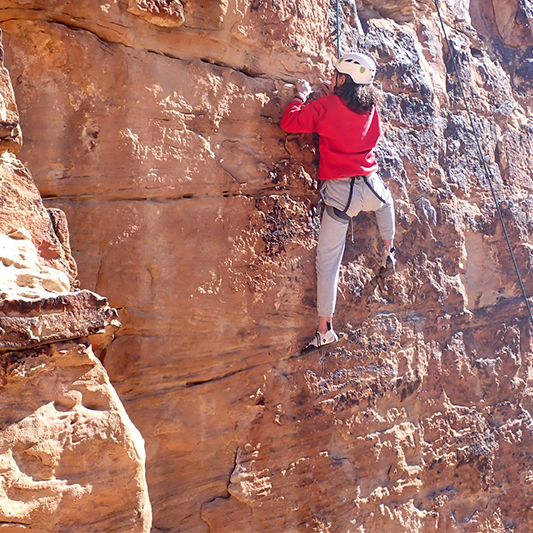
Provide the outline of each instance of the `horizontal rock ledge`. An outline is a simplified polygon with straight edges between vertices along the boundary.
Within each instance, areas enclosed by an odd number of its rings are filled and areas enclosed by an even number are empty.
[[[117,311],[108,305],[107,299],[87,290],[58,295],[54,297],[35,300],[24,299],[6,300],[0,304],[0,352],[25,349],[39,345],[84,337],[97,336],[99,348],[109,344],[101,337],[106,337],[110,341],[113,335],[120,326]]]

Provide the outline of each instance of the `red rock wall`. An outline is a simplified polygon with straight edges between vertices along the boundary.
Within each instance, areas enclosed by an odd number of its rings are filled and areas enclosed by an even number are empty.
[[[345,255],[336,323],[346,337],[337,348],[315,357],[295,356],[315,328],[314,281],[316,144],[313,136],[287,135],[277,125],[296,78],[307,77],[316,87],[335,57],[334,2],[277,0],[199,1],[21,2],[3,0],[0,19],[26,140],[21,157],[31,169],[47,205],[66,211],[82,286],[105,294],[121,314],[123,329],[102,360],[130,416],[147,441],[147,473],[155,531],[231,533],[318,532],[328,533],[525,532],[533,528],[532,499],[531,328],[488,185],[482,169],[433,1],[425,0],[341,2],[343,48],[365,46],[379,61],[378,81],[385,93],[381,111],[385,132],[379,151],[382,173],[396,199],[399,273],[383,286],[374,279],[380,257],[374,217],[360,214]],[[533,293],[530,153],[533,147],[531,19],[526,3],[469,0],[440,4],[528,295]]]
[[[106,349],[119,325],[116,310],[109,307],[106,299],[86,290],[77,290],[76,263],[71,255],[65,214],[57,208],[46,209],[29,172],[16,156],[23,145],[18,113],[8,72],[3,65],[3,49],[0,43],[0,404],[0,528],[7,533],[26,531],[53,533],[61,531],[109,531],[135,533],[148,532],[151,526],[151,513],[145,476],[145,456],[143,439],[128,417],[101,363],[94,354]]]

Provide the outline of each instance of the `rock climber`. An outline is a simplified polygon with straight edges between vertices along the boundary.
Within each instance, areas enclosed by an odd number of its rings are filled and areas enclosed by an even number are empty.
[[[316,256],[318,329],[315,335],[301,353],[307,353],[325,345],[337,342],[339,338],[333,328],[332,318],[335,308],[339,275],[349,221],[361,211],[374,211],[384,246],[383,265],[380,270],[380,276],[385,277],[394,274],[396,262],[393,245],[395,230],[395,215],[392,195],[377,173],[378,165],[374,152],[381,134],[380,118],[377,107],[381,95],[373,83],[377,65],[370,56],[360,53],[346,53],[337,61],[332,81],[323,85],[326,95],[305,104],[311,92],[311,85],[305,80],[297,80],[296,85],[296,95],[289,103],[283,114],[280,125],[286,131],[292,133],[316,132],[319,136],[320,161],[318,178],[322,182],[320,193],[325,207],[322,217]]]

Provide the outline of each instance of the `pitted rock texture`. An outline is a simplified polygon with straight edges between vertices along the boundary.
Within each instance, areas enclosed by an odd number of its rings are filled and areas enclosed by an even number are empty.
[[[180,26],[184,21],[184,11],[183,4],[178,0],[129,0],[129,4],[128,11],[139,16],[156,25],[164,27],[171,27]]]
[[[0,529],[7,533],[25,531],[48,533],[86,531],[147,532],[151,526],[151,511],[146,488],[144,442],[139,432],[132,424],[93,349],[102,357],[119,325],[116,309],[110,308],[106,299],[88,290],[77,290],[77,267],[70,249],[68,228],[64,213],[56,208],[46,209],[29,172],[16,156],[20,148],[19,119],[7,70],[0,65],[0,399],[2,406],[0,425]],[[10,126],[3,129],[7,119]]]
[[[131,422],[109,381],[105,370],[93,354],[89,342],[72,341],[49,344],[36,349],[1,354],[0,397],[4,407],[0,425],[0,454],[2,466],[2,481],[0,485],[0,527],[8,532],[29,531],[49,532],[68,531],[150,531],[149,504],[144,486],[143,471],[138,466],[143,463],[143,443],[141,435]]]
[[[107,295],[124,326],[101,357],[131,417],[146,441],[148,486],[154,514],[153,531],[200,533],[334,533],[525,532],[533,529],[532,472],[531,326],[467,115],[433,0],[341,2],[341,49],[365,49],[377,59],[384,134],[379,149],[381,172],[396,198],[398,274],[383,283],[376,279],[381,253],[374,217],[359,214],[345,253],[335,327],[345,335],[337,347],[309,357],[296,356],[315,328],[314,252],[319,219],[315,216],[317,147],[314,135],[286,135],[277,125],[299,77],[307,77],[317,92],[335,57],[335,2],[274,0],[160,2],[184,7],[181,26],[164,28],[130,8],[143,2],[76,3],[4,0],[0,18],[27,142],[21,155],[30,167],[48,206],[66,211],[82,287]],[[533,294],[532,200],[533,96],[528,2],[467,0],[439,3],[500,206],[528,294]],[[158,2],[146,2],[144,11],[153,13]]]

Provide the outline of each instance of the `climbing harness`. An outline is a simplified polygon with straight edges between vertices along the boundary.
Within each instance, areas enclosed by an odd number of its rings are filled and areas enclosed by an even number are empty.
[[[350,189],[347,203],[343,211],[339,209],[332,206],[325,206],[328,213],[338,220],[341,221],[352,221],[353,217],[349,216],[347,213],[351,204],[353,196],[354,184],[356,180],[363,180],[366,185],[375,196],[384,204],[388,204],[390,202],[385,201],[376,191],[372,186],[369,181],[367,176],[352,176],[350,182]]]
[[[453,66],[458,80],[460,89],[465,105],[467,113],[479,154],[479,158],[481,162],[487,178],[495,205],[514,266],[520,287],[532,325],[533,325],[533,315],[518,266],[506,228],[502,213],[500,207],[494,188],[491,173],[487,165],[470,109],[462,81],[454,56],[441,13],[438,0],[434,0],[444,35],[452,61]]]
[[[341,218],[347,217],[348,219],[352,217],[347,216],[347,212],[351,204],[352,199],[353,195],[354,186],[355,180],[359,177],[357,176],[352,176],[350,182],[350,188],[348,200],[346,205],[343,211],[342,212]]]
[[[367,186],[374,195],[384,204],[388,204],[390,202],[385,201],[375,190],[371,185],[368,179],[368,176],[363,176],[364,181]]]
[[[334,219],[339,222],[349,224],[351,229],[351,238],[352,244],[354,241],[353,222],[353,218],[348,215],[347,212],[350,206],[353,194],[354,184],[355,180],[359,176],[355,176],[351,178],[349,198],[344,210],[341,210],[335,207],[326,204],[325,207],[326,212]]]
[[[384,204],[388,204],[390,202],[385,201],[375,190],[370,183],[367,176],[352,176],[350,182],[350,189],[347,203],[343,211],[333,206],[325,204],[325,210],[331,217],[339,222],[350,224],[351,236],[351,242],[354,242],[353,218],[347,213],[351,204],[353,196],[354,184],[356,180],[363,180],[366,185],[375,196]],[[322,193],[320,196],[320,201],[322,201]]]

